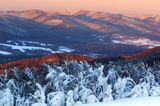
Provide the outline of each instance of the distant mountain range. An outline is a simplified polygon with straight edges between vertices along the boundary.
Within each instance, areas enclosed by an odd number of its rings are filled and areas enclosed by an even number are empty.
[[[92,56],[114,56],[124,54],[132,54],[141,52],[147,48],[151,48],[155,47],[160,46],[160,16],[142,16],[138,17],[130,16],[119,14],[114,14],[102,12],[86,11],[82,10],[78,11],[66,11],[60,12],[52,11],[30,10],[24,11],[14,11],[0,12],[0,56],[1,57],[0,63],[16,60],[24,58],[42,56],[49,54],[56,53],[65,53],[67,52],[77,54],[82,54]]]

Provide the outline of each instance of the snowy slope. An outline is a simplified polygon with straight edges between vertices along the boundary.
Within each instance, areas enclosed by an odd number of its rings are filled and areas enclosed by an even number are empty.
[[[82,104],[84,105],[80,104],[74,105],[75,106],[159,106],[160,102],[160,97],[159,96],[157,97],[146,97],[134,98],[122,99],[109,102],[98,103],[86,104]]]

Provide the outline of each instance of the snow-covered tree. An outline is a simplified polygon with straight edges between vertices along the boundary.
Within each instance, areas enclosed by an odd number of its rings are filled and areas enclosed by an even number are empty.
[[[134,62],[111,62],[107,64],[103,64],[98,63],[92,64],[85,62],[79,61],[81,62],[73,61],[66,61],[60,64],[43,64],[42,69],[36,70],[32,69],[26,66],[27,67],[23,70],[17,68],[13,68],[13,76],[7,74],[7,69],[5,74],[0,75],[0,106],[15,106],[13,105],[20,106],[72,106],[75,104],[82,104],[100,102],[106,102],[118,99],[124,98],[128,98],[146,96],[160,96],[160,88],[159,75],[156,74],[160,72],[160,64],[158,63],[155,64],[154,67],[149,66],[142,62],[132,63]]]

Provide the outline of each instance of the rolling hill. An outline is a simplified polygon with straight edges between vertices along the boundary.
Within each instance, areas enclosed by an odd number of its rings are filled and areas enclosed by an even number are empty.
[[[44,56],[53,53],[65,53],[67,52],[77,54],[83,54],[89,56],[114,56],[124,54],[132,54],[141,52],[146,49],[155,47],[160,46],[160,25],[158,21],[157,23],[158,18],[154,19],[154,16],[148,16],[144,18],[137,17],[124,15],[120,14],[114,14],[102,12],[81,10],[77,11],[53,11],[31,10],[24,11],[0,11],[0,54],[1,58],[0,63],[4,63],[10,61],[26,58]]]

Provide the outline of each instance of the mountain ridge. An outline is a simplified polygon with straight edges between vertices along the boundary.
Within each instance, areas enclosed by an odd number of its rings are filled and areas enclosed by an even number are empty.
[[[64,48],[69,49],[71,53],[88,55],[97,56],[115,56],[123,54],[133,54],[141,52],[148,48],[152,48],[160,46],[160,29],[159,31],[160,24],[151,21],[147,21],[147,20],[120,14],[115,14],[97,11],[91,11],[83,10],[71,12],[70,11],[58,12],[53,11],[47,12],[41,10],[37,10],[31,9],[33,10],[20,11],[16,11],[0,12],[0,35],[1,33],[0,40],[0,56],[4,56],[0,61],[2,63],[9,61],[31,57],[45,56],[45,55],[58,52],[62,52],[66,53],[66,49],[65,51]],[[58,50],[62,48],[64,50]]]
[[[137,60],[139,59],[145,62],[148,62],[153,63],[153,61],[159,61],[160,59],[160,47],[155,47],[157,48],[147,49],[143,52],[131,55],[123,54],[124,55],[115,56],[111,56],[95,57],[91,57],[83,55],[78,54],[64,53],[58,53],[52,54],[45,56],[34,58],[27,59],[23,59],[15,61],[7,62],[9,63],[0,64],[0,72],[1,74],[4,73],[4,70],[12,69],[13,67],[17,67],[18,68],[23,69],[27,67],[35,69],[40,67],[47,63],[48,64],[54,64],[63,62],[67,60],[80,62],[81,61],[85,61],[90,63],[94,63],[97,62],[103,64],[108,63],[110,61],[128,60]],[[12,70],[8,70],[10,71]]]

